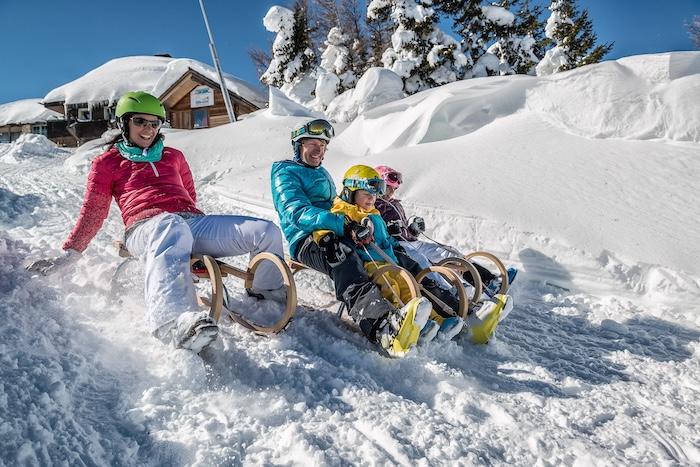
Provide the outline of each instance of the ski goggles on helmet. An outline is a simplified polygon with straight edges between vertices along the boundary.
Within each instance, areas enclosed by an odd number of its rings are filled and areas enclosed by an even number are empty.
[[[306,136],[314,137],[325,136],[325,138],[329,140],[334,137],[334,129],[332,125],[325,120],[320,119],[309,122],[299,129],[292,132],[292,140],[295,141]]]
[[[376,195],[380,195],[385,194],[386,190],[386,182],[382,179],[372,178],[374,179],[344,179],[343,186],[348,188],[353,191],[361,189],[367,191],[371,194]]]
[[[393,187],[397,187],[402,184],[402,174],[398,172],[390,172],[386,174],[385,173],[384,177],[387,182],[388,185]]]

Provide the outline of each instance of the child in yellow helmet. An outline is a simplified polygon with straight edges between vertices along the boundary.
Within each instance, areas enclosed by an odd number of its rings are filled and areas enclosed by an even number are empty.
[[[364,265],[370,275],[389,260],[407,270],[415,276],[423,269],[408,256],[398,242],[388,234],[386,225],[379,212],[374,206],[377,196],[385,193],[386,183],[374,168],[364,165],[355,165],[345,173],[341,195],[335,198],[331,212],[343,214],[348,222],[355,222],[369,227],[371,232],[371,242],[380,252],[369,246],[370,241],[364,242],[360,241],[348,242],[347,246],[355,249],[360,257],[364,261]],[[448,305],[448,309],[444,309],[434,304],[430,319],[421,331],[420,343],[429,341],[439,334],[444,340],[449,340],[461,331],[464,322],[456,313],[459,304],[455,297],[447,290],[441,287],[431,279],[427,279],[422,282],[422,286]],[[410,291],[402,279],[398,278],[396,273],[387,272],[380,281],[380,287],[383,296],[397,307],[411,299]],[[320,245],[328,231],[321,230],[314,233],[314,239]]]

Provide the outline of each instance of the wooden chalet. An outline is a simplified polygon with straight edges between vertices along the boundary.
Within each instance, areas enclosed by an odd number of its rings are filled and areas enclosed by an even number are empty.
[[[214,127],[230,123],[223,94],[218,83],[190,68],[174,84],[159,97],[167,111],[171,127],[181,129],[192,129]],[[260,108],[229,89],[228,91],[233,111],[236,120],[241,115],[256,111]]]
[[[10,143],[18,139],[22,134],[29,133],[46,134],[46,124],[44,123],[42,128],[37,125],[35,126],[31,124],[10,124],[0,125],[0,143]]]
[[[34,101],[27,99],[28,100],[2,105],[0,105],[0,143],[10,143],[15,141],[20,138],[23,134],[36,134],[46,136],[48,135],[48,127],[60,121],[60,114],[52,115],[45,110],[39,101]],[[30,104],[26,104],[30,101],[33,102]]]
[[[159,97],[166,110],[166,115],[171,127],[179,129],[193,129],[214,127],[230,123],[223,95],[218,83],[190,68],[182,76]],[[116,127],[115,118],[116,102],[99,102],[68,104],[60,100],[59,102],[43,102],[44,107],[63,114],[65,119],[53,122],[48,122],[47,137],[58,144],[70,146],[75,146],[100,137],[106,131]],[[229,89],[229,95],[236,120],[241,115],[253,112],[261,108]]]

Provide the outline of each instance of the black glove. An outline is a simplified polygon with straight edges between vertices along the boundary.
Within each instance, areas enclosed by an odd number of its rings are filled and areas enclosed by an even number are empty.
[[[373,241],[373,236],[371,230],[366,226],[364,226],[354,221],[348,221],[344,226],[344,235],[352,240],[352,241],[359,246],[365,246]]]
[[[330,232],[319,239],[318,244],[320,249],[323,253],[328,263],[331,267],[335,267],[341,263],[346,259],[348,254],[352,252],[351,248],[339,241],[337,237],[334,233]]]
[[[401,220],[396,220],[392,221],[387,222],[387,231],[390,236],[395,237],[401,237],[401,228],[403,224]]]
[[[409,226],[408,228],[411,233],[416,236],[417,236],[425,231],[425,222],[423,218],[421,217],[415,217],[412,222]]]

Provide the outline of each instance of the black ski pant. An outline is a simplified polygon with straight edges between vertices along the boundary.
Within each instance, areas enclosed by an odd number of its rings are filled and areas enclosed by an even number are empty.
[[[482,283],[485,287],[495,278],[494,274],[486,268],[472,261],[471,263],[477,271],[481,279]],[[474,280],[470,271],[465,271],[462,277],[470,284],[474,287]]]
[[[332,277],[336,298],[345,303],[350,316],[359,326],[362,331],[372,342],[376,341],[375,336],[377,328],[386,316],[393,311],[393,306],[381,296],[379,289],[370,279],[361,259],[355,251],[347,255],[346,260],[332,268],[328,263],[325,256],[311,236],[310,236],[297,247],[296,257],[299,261],[311,268]]]

